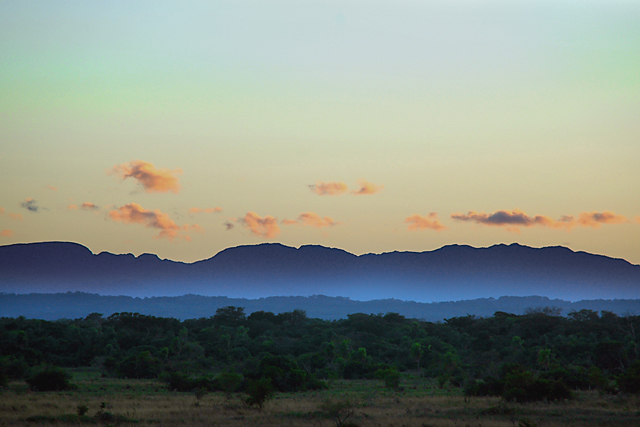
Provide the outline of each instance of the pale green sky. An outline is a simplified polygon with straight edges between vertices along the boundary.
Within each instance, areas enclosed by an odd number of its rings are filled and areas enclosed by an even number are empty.
[[[53,240],[76,241],[96,252],[155,253],[164,258],[188,261],[208,258],[226,247],[270,241],[289,245],[320,244],[359,253],[401,250],[424,251],[455,243],[479,246],[514,242],[534,246],[562,245],[640,263],[640,3],[636,1],[291,1],[188,2],[0,1],[0,244]],[[145,191],[141,176],[124,179],[110,172],[117,164],[130,169],[132,161],[149,162],[147,177],[159,170],[181,170],[178,192]],[[308,186],[319,182],[345,183],[349,190],[340,195],[316,195]],[[374,194],[352,195],[362,179],[383,188]],[[299,215],[310,212],[332,220],[306,221]],[[220,212],[189,213],[194,208],[223,208]],[[82,209],[82,203],[93,203],[96,209]],[[454,219],[451,214],[465,214],[467,220]]]

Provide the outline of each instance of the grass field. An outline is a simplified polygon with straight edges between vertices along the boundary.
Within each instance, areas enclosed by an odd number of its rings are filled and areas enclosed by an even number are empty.
[[[0,426],[24,426],[51,425],[56,426],[105,425],[195,426],[335,426],[341,422],[332,416],[324,403],[330,398],[333,402],[351,402],[333,415],[343,416],[349,411],[353,412],[342,425],[411,427],[416,426],[446,426],[450,427],[477,426],[495,427],[568,426],[640,426],[640,397],[601,395],[596,392],[577,392],[575,400],[559,403],[535,403],[522,405],[504,402],[499,398],[465,398],[458,389],[438,389],[436,384],[417,378],[406,379],[403,384],[405,391],[388,391],[381,381],[331,381],[329,390],[292,394],[278,394],[260,411],[245,404],[243,394],[227,396],[221,393],[210,393],[197,399],[195,393],[180,393],[168,391],[163,383],[149,380],[125,380],[100,377],[99,373],[89,370],[78,370],[73,373],[78,389],[70,392],[30,392],[25,383],[15,382],[0,392]],[[86,414],[78,416],[78,407],[86,406]]]

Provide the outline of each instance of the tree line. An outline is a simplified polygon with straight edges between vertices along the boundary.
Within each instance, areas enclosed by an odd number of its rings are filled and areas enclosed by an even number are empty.
[[[564,317],[552,308],[532,310],[521,316],[498,311],[491,317],[461,316],[434,323],[407,318],[396,313],[378,314],[351,314],[347,318],[333,321],[310,318],[301,309],[278,314],[259,311],[246,315],[242,307],[228,306],[217,310],[212,317],[184,320],[118,312],[106,318],[96,312],[82,319],[49,321],[23,318],[0,318],[0,384],[15,379],[28,379],[44,369],[94,366],[106,376],[125,378],[162,378],[170,389],[187,390],[201,388],[231,392],[243,389],[261,387],[278,391],[296,391],[326,387],[326,381],[332,379],[380,378],[390,387],[399,387],[402,376],[408,373],[435,380],[439,387],[462,387],[469,395],[500,395],[513,400],[563,399],[571,397],[572,390],[595,389],[610,393],[640,391],[640,364],[635,331],[640,329],[640,316],[619,316],[611,312],[586,310],[575,311]]]

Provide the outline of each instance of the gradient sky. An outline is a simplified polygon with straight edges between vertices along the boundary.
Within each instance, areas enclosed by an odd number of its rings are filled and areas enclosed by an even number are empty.
[[[97,253],[157,253],[160,257],[189,262],[210,257],[226,247],[269,241],[290,245],[317,244],[341,248],[354,253],[432,250],[447,244],[489,245],[515,242],[536,247],[556,245],[640,262],[640,1],[453,1],[120,1],[0,1],[0,244],[57,240],[79,242]]]

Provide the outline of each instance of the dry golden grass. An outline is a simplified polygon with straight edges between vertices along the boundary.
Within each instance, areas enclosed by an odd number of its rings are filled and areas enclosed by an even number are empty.
[[[266,404],[262,412],[243,403],[244,395],[238,395],[228,398],[218,393],[207,394],[198,401],[193,393],[176,393],[165,390],[164,384],[152,381],[135,381],[108,379],[85,375],[75,379],[79,389],[71,392],[57,392],[37,393],[27,391],[25,383],[12,383],[10,387],[0,392],[0,426],[46,426],[110,425],[133,426],[137,425],[158,426],[336,426],[331,418],[318,409],[326,399],[348,399],[354,403],[354,415],[346,421],[363,427],[370,426],[418,427],[429,426],[461,427],[465,426],[484,427],[542,426],[547,427],[574,426],[640,426],[640,401],[639,397],[598,395],[595,391],[578,393],[575,400],[562,403],[508,404],[497,398],[466,398],[454,390],[439,390],[419,380],[411,380],[403,393],[387,391],[379,381],[335,381],[329,390],[295,394],[279,394]],[[76,416],[78,405],[88,406],[87,416],[80,418]],[[100,411],[112,414],[101,418],[96,414]]]

